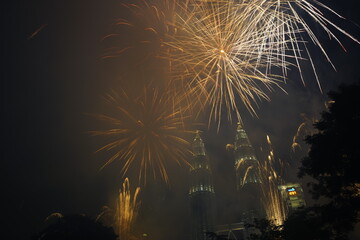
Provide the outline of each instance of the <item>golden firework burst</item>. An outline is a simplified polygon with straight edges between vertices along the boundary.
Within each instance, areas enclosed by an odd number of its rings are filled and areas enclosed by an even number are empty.
[[[105,163],[102,168],[106,167],[114,161],[119,160],[123,162],[122,172],[125,174],[131,165],[137,165],[139,170],[139,181],[144,180],[145,184],[150,171],[154,178],[159,174],[163,180],[168,181],[167,167],[173,162],[179,164],[188,164],[186,160],[190,151],[190,144],[184,138],[184,134],[189,133],[184,127],[184,118],[180,110],[174,102],[174,96],[167,92],[161,92],[151,87],[145,88],[139,91],[137,97],[130,96],[123,90],[118,93],[108,94],[106,98],[109,103],[114,106],[114,111],[111,116],[102,114],[97,116],[97,118],[104,121],[113,127],[105,130],[92,131],[92,135],[97,135],[106,136],[112,139],[109,143],[98,149],[98,151],[109,151],[113,154]]]
[[[168,36],[166,44],[172,48],[168,56],[174,64],[173,81],[183,81],[187,90],[188,97],[209,105],[211,109],[211,117],[220,120],[223,109],[227,111],[229,119],[233,110],[239,120],[240,118],[238,103],[239,98],[251,112],[255,113],[253,103],[260,99],[269,99],[263,89],[271,89],[273,85],[278,85],[279,76],[259,70],[265,68],[270,64],[274,67],[278,65],[284,44],[277,42],[270,44],[266,42],[267,29],[259,23],[263,18],[254,15],[254,5],[231,1],[190,1],[187,8],[180,8],[175,22],[177,30],[176,34]]]

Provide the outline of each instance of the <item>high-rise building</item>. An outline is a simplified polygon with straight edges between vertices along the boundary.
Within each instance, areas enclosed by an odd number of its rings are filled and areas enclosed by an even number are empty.
[[[306,205],[304,197],[303,189],[299,183],[288,183],[278,187],[282,198],[285,203],[285,205],[288,215],[300,209],[303,209]]]
[[[193,240],[204,240],[208,239],[208,232],[214,232],[214,227],[216,211],[214,186],[213,186],[211,170],[209,165],[209,161],[206,155],[205,149],[203,141],[200,136],[198,131],[193,141],[193,158],[191,162],[190,177],[190,188],[189,192],[191,211],[193,231]]]
[[[238,192],[239,200],[239,207],[241,216],[239,216],[240,220],[247,222],[252,222],[254,218],[265,218],[265,213],[261,201],[261,184],[262,184],[259,166],[259,163],[256,157],[255,152],[251,144],[247,134],[241,124],[242,123],[238,123],[235,139],[234,145],[235,165],[236,181],[236,185]]]

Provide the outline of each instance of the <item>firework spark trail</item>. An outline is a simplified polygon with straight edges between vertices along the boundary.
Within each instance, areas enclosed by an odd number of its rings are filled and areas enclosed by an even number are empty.
[[[275,165],[276,161],[274,155],[274,153],[271,142],[270,138],[267,134],[267,144],[269,149],[269,153],[266,160],[260,164],[260,172],[263,181],[261,185],[262,187],[262,191],[263,199],[262,199],[267,216],[268,219],[272,221],[277,225],[282,225],[284,221],[286,216],[286,212],[283,200],[277,187],[283,183],[283,181],[275,169]]]
[[[335,31],[339,32],[359,44],[360,43],[357,39],[337,25],[326,16],[331,15],[341,19],[345,19],[342,16],[329,7],[319,1],[313,0],[255,0],[259,7],[255,10],[260,14],[266,14],[264,15],[271,18],[263,22],[263,24],[267,24],[271,30],[270,33],[278,32],[276,41],[278,41],[283,44],[282,49],[289,53],[283,52],[284,60],[289,57],[295,59],[295,64],[299,71],[301,79],[304,83],[300,61],[304,59],[308,59],[310,63],[320,89],[321,91],[321,86],[316,71],[316,67],[312,59],[311,54],[307,46],[309,44],[304,38],[308,38],[312,43],[319,48],[329,63],[335,68],[323,45],[316,34],[311,28],[311,24],[308,19],[319,25],[330,38],[335,39],[344,51],[347,51],[339,39],[335,34]],[[285,61],[283,68],[283,73],[285,77],[287,73],[286,68],[289,61]],[[269,40],[270,42],[273,38],[272,34],[268,34]],[[290,40],[290,45],[288,41],[283,41],[286,39]]]
[[[240,99],[251,113],[256,114],[253,106],[260,99],[269,99],[264,90],[279,85],[280,80],[285,82],[289,70],[293,68],[298,69],[300,77],[305,85],[302,70],[302,62],[307,59],[312,68],[320,89],[321,88],[315,65],[308,47],[308,39],[319,48],[331,65],[335,68],[323,45],[310,26],[309,19],[316,23],[327,33],[329,37],[334,39],[344,48],[339,40],[332,30],[337,31],[358,43],[360,42],[327,18],[323,12],[343,18],[333,10],[318,1],[296,0],[278,0],[204,1],[190,0],[186,7],[178,6],[176,22],[174,21],[176,33],[167,37],[164,43],[174,49],[168,56],[175,66],[173,73],[174,79],[185,79],[188,97],[209,106],[211,110],[209,120],[214,119],[220,121],[222,111],[226,111],[231,121],[231,112],[235,112],[238,119],[240,119],[240,113],[238,103]],[[282,74],[274,74],[275,70],[280,69]]]
[[[43,24],[38,28],[33,32],[33,33],[28,36],[27,40],[31,40],[32,39],[40,33],[48,24]]]
[[[182,136],[190,131],[185,130],[183,125],[184,117],[179,110],[174,109],[173,101],[168,92],[161,93],[156,89],[149,87],[137,92],[140,95],[135,98],[130,96],[123,90],[118,94],[115,93],[107,95],[107,101],[114,106],[115,111],[112,116],[106,115],[96,115],[97,118],[109,124],[114,127],[106,130],[91,131],[94,136],[105,136],[112,139],[111,142],[98,149],[98,151],[109,151],[113,154],[106,162],[102,168],[107,166],[117,159],[123,161],[123,166],[122,171],[125,175],[131,165],[137,165],[139,170],[139,181],[143,180],[145,184],[148,177],[148,172],[152,172],[154,179],[159,174],[164,181],[168,182],[167,168],[171,163],[184,164],[188,164],[186,160],[190,153],[190,145]]]
[[[134,222],[137,216],[138,211],[139,207],[138,195],[140,191],[140,187],[137,187],[133,195],[131,194],[130,187],[129,178],[125,178],[122,189],[119,193],[119,196],[117,204],[117,210],[115,216],[115,227],[117,235],[122,239],[131,239],[131,230]]]
[[[302,130],[306,123],[304,122],[302,123],[301,123],[297,129],[297,131],[295,135],[293,137],[293,141],[291,147],[291,149],[294,153],[297,147],[301,149],[301,145],[298,143],[298,139],[300,135]]]
[[[248,182],[254,182],[254,179],[253,179],[255,176],[259,178],[261,178],[261,176],[259,176],[259,168],[260,166],[258,161],[257,160],[241,159],[236,165],[236,169],[242,177],[240,185],[242,187]]]
[[[285,52],[282,48],[285,43],[280,42],[280,38],[270,44],[266,42],[267,26],[259,24],[263,16],[254,14],[254,5],[227,1],[205,2],[191,1],[186,9],[179,7],[180,11],[175,22],[177,31],[174,35],[168,36],[166,44],[172,48],[169,57],[174,64],[174,81],[181,79],[187,79],[188,97],[208,104],[211,108],[210,119],[220,120],[222,112],[226,110],[231,121],[231,111],[235,112],[238,119],[240,119],[239,107],[236,100],[240,98],[248,110],[255,114],[253,103],[260,99],[269,99],[262,87],[271,90],[273,85],[278,85],[280,76],[269,73],[264,73],[259,69],[264,68],[270,64],[274,67],[286,66],[285,60],[278,59]]]
[[[293,137],[293,141],[291,147],[292,152],[296,152],[297,147],[300,151],[302,148],[301,143],[305,140],[306,136],[314,134],[314,130],[313,126],[317,120],[313,117],[308,117],[306,114],[302,113],[301,116],[303,118],[303,122],[299,125],[295,134]]]
[[[125,239],[129,240],[132,239],[136,239],[133,234],[132,229],[137,217],[138,212],[140,205],[140,201],[138,200],[138,196],[140,192],[140,187],[136,188],[133,194],[131,192],[129,179],[126,177],[122,185],[122,189],[119,190],[119,194],[116,199],[116,204],[115,208],[111,208],[107,206],[104,206],[101,211],[96,218],[96,221],[102,222],[105,225],[113,227],[115,232],[119,237],[119,239]]]
[[[166,34],[172,34],[176,31],[173,27],[172,28],[177,4],[177,0],[152,1],[152,0],[136,0],[132,1],[126,1],[120,5],[128,11],[129,15],[119,19],[114,22],[114,26],[116,26],[116,30],[112,33],[107,35],[103,38],[103,41],[107,40],[111,41],[120,42],[120,44],[113,44],[113,46],[107,49],[101,59],[120,57],[124,52],[141,49],[142,54],[145,56],[141,61],[145,59],[155,59],[165,54],[161,53],[167,51],[166,47],[163,43]],[[133,35],[140,36],[131,41],[125,42],[121,42],[124,38],[123,33],[124,31],[133,33]]]
[[[43,222],[46,222],[53,218],[57,218],[57,219],[65,217],[62,215],[64,214],[57,212],[55,212],[46,217],[45,221]]]
[[[184,1],[174,0],[155,1],[136,0],[123,4],[133,16],[128,19],[120,19],[116,21],[115,25],[135,30],[140,39],[121,46],[110,48],[103,58],[116,57],[130,50],[140,48],[144,56],[139,62],[145,61],[148,57],[166,60],[167,67],[172,79],[164,81],[170,86],[183,94],[185,101],[191,102],[193,109],[210,109],[209,123],[213,120],[217,120],[219,125],[222,112],[227,112],[228,119],[232,119],[233,112],[240,121],[240,101],[252,114],[256,115],[256,106],[258,101],[262,99],[270,100],[266,92],[286,81],[289,69],[298,69],[301,80],[305,83],[303,75],[302,64],[305,59],[311,66],[321,91],[320,83],[315,65],[308,48],[309,41],[319,48],[331,65],[335,68],[321,42],[311,28],[312,23],[318,24],[330,38],[334,39],[344,48],[334,32],[339,32],[356,42],[360,42],[329,19],[325,14],[342,19],[344,18],[321,2],[314,0],[226,0],[211,1],[189,0]],[[122,39],[122,34],[114,33],[103,39],[111,39],[117,36]]]

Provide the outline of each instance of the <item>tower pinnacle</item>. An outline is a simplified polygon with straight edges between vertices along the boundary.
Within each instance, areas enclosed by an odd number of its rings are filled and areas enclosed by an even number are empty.
[[[209,239],[206,233],[209,232],[213,232],[214,228],[215,216],[216,209],[215,208],[215,194],[212,180],[212,176],[210,168],[208,159],[206,155],[205,150],[204,143],[200,135],[200,131],[196,131],[196,134],[193,141],[193,157],[191,162],[190,177],[190,185],[189,194],[191,206],[191,212],[193,224],[193,240],[205,240]]]
[[[240,208],[243,216],[241,217],[243,221],[251,222],[255,218],[259,218],[263,217],[264,213],[261,202],[260,191],[261,193],[261,185],[262,183],[260,174],[259,163],[255,155],[255,152],[251,144],[247,134],[244,129],[241,123],[238,123],[236,131],[234,146],[235,163],[236,183],[237,188],[239,196],[239,203],[241,204]]]
[[[234,146],[235,156],[235,166],[237,181],[237,188],[239,189],[248,183],[254,183],[261,182],[258,170],[259,164],[254,151],[247,134],[244,129],[241,123],[239,122],[237,127]]]
[[[205,156],[205,149],[203,141],[200,135],[200,131],[198,130],[197,129],[195,137],[193,141],[193,152],[194,156],[201,156],[199,155]]]

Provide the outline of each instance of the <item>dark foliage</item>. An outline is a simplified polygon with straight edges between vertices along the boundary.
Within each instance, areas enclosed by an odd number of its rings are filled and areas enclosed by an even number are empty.
[[[307,137],[306,141],[310,146],[308,157],[304,158],[299,173],[300,178],[308,174],[318,182],[310,183],[312,196],[315,200],[324,197],[328,199],[328,203],[302,212],[303,216],[295,216],[287,221],[289,224],[297,218],[309,221],[305,224],[311,229],[312,224],[318,223],[324,231],[328,232],[329,236],[323,236],[324,232],[318,233],[324,237],[313,238],[316,239],[346,239],[346,235],[353,227],[355,223],[359,221],[358,215],[360,206],[360,175],[357,167],[360,160],[360,149],[359,145],[360,127],[360,85],[356,84],[351,86],[340,86],[339,92],[330,92],[328,95],[332,101],[328,111],[322,113],[322,119],[314,125],[319,132]]]
[[[212,240],[224,240],[228,239],[227,236],[219,235],[215,234],[217,233],[211,232],[206,232],[206,235],[207,239]]]
[[[272,221],[265,219],[255,219],[254,224],[246,224],[246,228],[254,228],[257,230],[250,234],[250,239],[253,240],[283,240],[282,231],[282,226],[276,226]]]
[[[308,156],[302,161],[302,165],[300,169],[299,176],[309,175],[319,182],[312,184],[312,192],[314,197],[324,196],[330,198],[336,202],[341,202],[345,199],[357,198],[359,192],[360,174],[356,167],[360,159],[359,137],[360,135],[360,85],[354,85],[352,86],[341,86],[338,92],[330,92],[329,95],[333,102],[329,108],[329,112],[322,112],[322,119],[314,125],[319,131],[318,133],[307,137],[306,141],[310,146],[310,151]]]
[[[331,92],[328,94],[331,100],[328,111],[322,113],[320,121],[315,124],[315,127],[318,131],[315,135],[307,136],[306,141],[310,146],[310,150],[307,157],[303,159],[299,173],[299,177],[310,176],[316,181],[310,184],[311,194],[314,199],[322,198],[323,204],[306,208],[290,215],[281,228],[272,225],[271,222],[264,220],[253,225],[259,232],[251,236],[253,240],[329,240],[344,240],[348,239],[348,234],[359,220],[360,196],[360,175],[357,167],[360,160],[360,148],[359,144],[360,130],[360,84],[349,86],[341,86],[337,92]]]
[[[48,227],[32,238],[34,240],[113,240],[118,239],[114,232],[112,228],[106,227],[90,218],[85,216],[79,215],[71,215],[59,218],[56,222],[48,226]]]
[[[285,221],[283,233],[284,239],[299,240],[307,239],[308,240],[316,240],[314,239],[321,240],[319,239],[327,240],[331,239],[330,237],[331,233],[325,224],[324,220],[319,212],[314,208],[308,208],[297,212],[289,216],[289,218]]]

